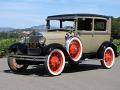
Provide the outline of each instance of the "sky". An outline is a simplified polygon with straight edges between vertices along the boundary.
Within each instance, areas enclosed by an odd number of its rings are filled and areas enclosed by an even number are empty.
[[[41,25],[46,24],[45,19],[50,15],[64,14],[77,13],[88,13],[99,14],[112,16],[116,17],[120,16],[120,0],[0,0],[0,27],[5,27],[22,28],[29,28],[29,27]]]

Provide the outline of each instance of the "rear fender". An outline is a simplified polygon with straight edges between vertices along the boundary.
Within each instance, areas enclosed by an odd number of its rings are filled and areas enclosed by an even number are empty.
[[[118,56],[117,49],[117,47],[110,41],[105,41],[105,43],[104,41],[98,50],[97,55],[97,57],[101,59],[103,55],[103,51],[104,51],[106,47],[110,47],[114,50],[116,58]],[[101,53],[102,53],[102,54],[101,55]]]

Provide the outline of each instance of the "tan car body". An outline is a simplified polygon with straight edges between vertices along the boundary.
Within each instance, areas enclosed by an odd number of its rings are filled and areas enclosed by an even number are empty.
[[[75,30],[73,32],[77,33],[83,45],[83,53],[86,53],[97,52],[97,51],[101,45],[104,41],[110,41],[111,33],[111,18],[105,19],[107,18],[99,17],[88,17],[90,16],[86,17],[82,16],[83,17],[76,17],[75,22]],[[62,31],[62,28],[60,32],[60,30],[58,31],[52,31],[46,32],[42,35],[44,35],[46,39],[46,44],[57,43],[64,45],[65,45],[65,36],[67,32],[66,31]],[[92,29],[91,31],[79,30],[77,29],[78,25],[77,20],[78,22],[78,18],[88,18],[93,19]],[[98,31],[100,30],[94,31],[94,19],[99,19],[106,20],[106,30],[104,31]]]

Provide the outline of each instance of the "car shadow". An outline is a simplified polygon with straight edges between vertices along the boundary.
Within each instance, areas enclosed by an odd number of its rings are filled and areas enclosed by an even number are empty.
[[[68,64],[66,64],[66,65],[62,73],[62,74],[67,73],[73,73],[80,72],[89,71],[93,70],[102,69],[101,65],[87,64],[80,64],[76,66],[72,67]],[[48,75],[46,70],[44,66],[45,65],[33,65],[32,67],[21,73],[15,73],[13,74],[24,75],[34,75],[46,77],[50,76]],[[5,70],[2,72],[9,73],[14,73],[10,70]]]

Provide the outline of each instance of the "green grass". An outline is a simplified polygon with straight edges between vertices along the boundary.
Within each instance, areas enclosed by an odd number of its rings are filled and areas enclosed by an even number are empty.
[[[7,39],[1,39],[0,42],[0,57],[3,57],[7,52],[9,46],[17,41],[19,39],[14,38],[11,38]]]

